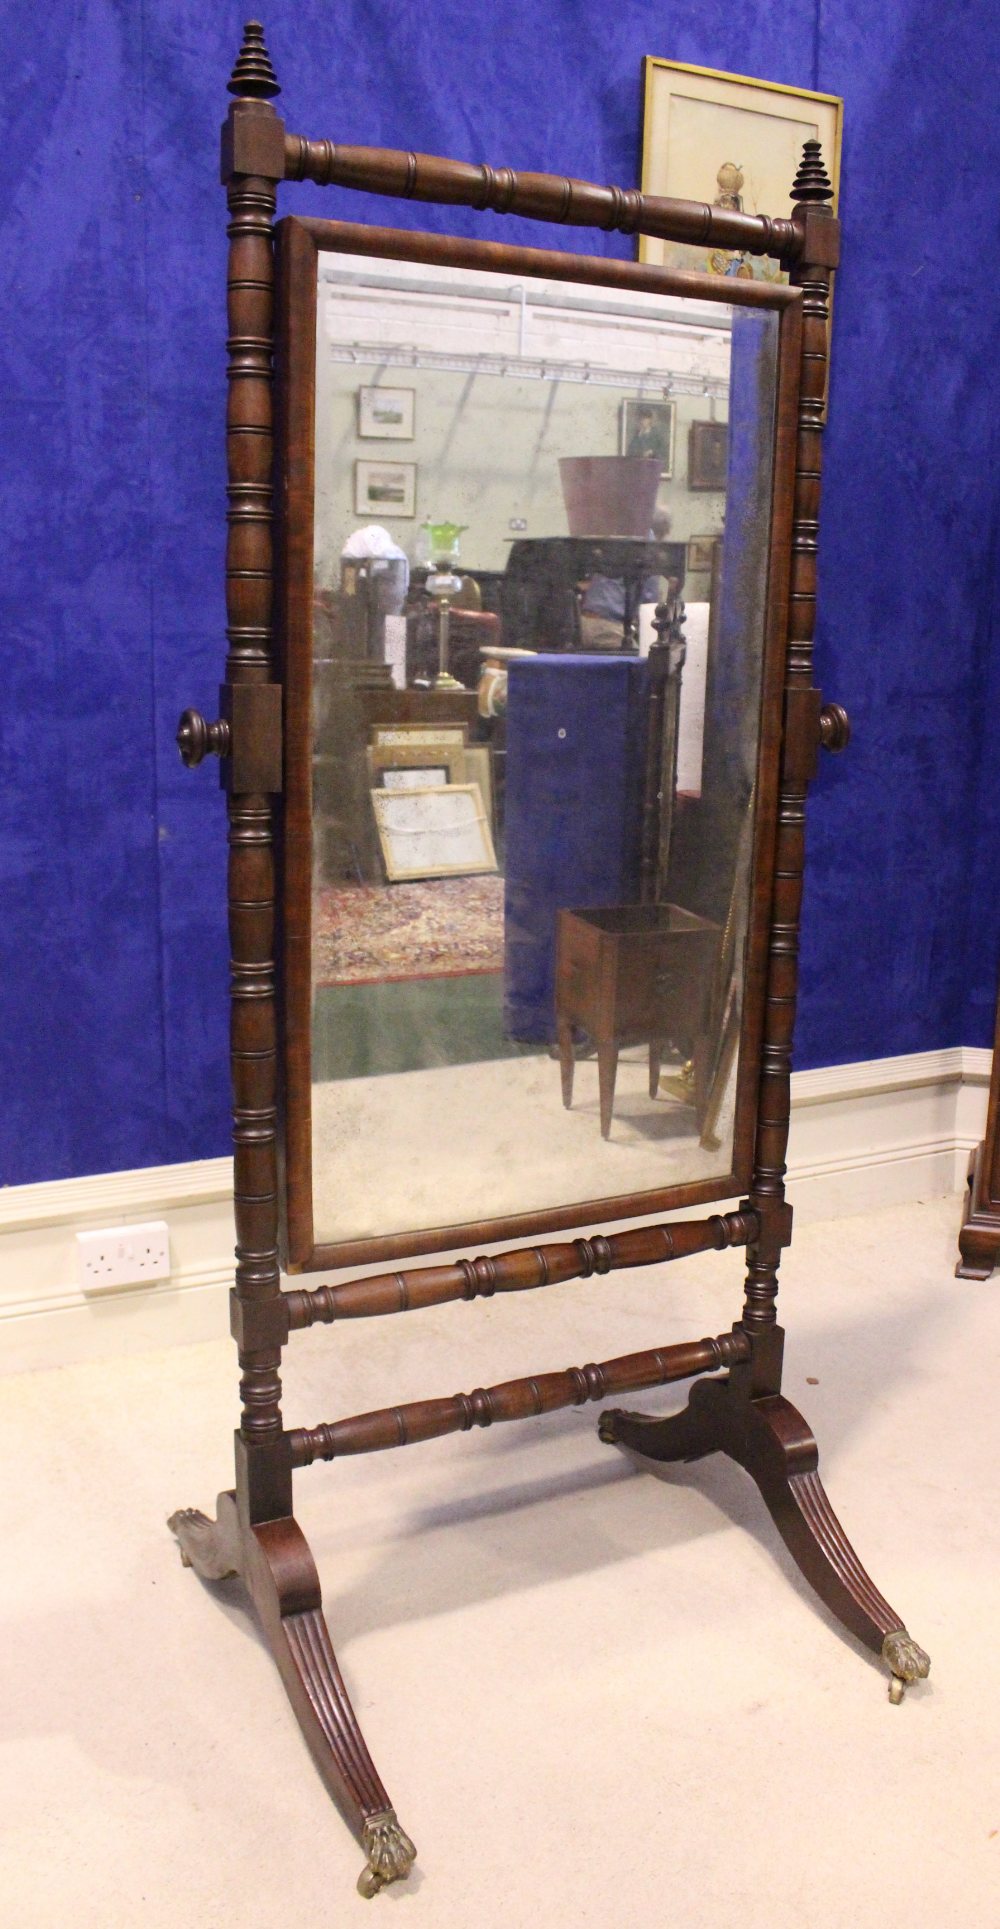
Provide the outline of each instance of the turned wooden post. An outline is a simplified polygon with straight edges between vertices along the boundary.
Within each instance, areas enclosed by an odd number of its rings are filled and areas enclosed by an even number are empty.
[[[839,253],[839,225],[828,204],[834,196],[817,141],[806,141],[791,197],[796,204],[793,222],[802,239],[789,279],[803,290],[803,321],[785,692],[785,730],[780,783],[776,856],[754,1165],[749,1202],[760,1218],[760,1237],[747,1248],[749,1263],[741,1327],[753,1339],[753,1355],[743,1383],[752,1396],[774,1394],[780,1391],[782,1334],[776,1323],[777,1272],[782,1249],[791,1239],[791,1210],[785,1202],[784,1177],[789,1125],[791,1053],[796,1008],[799,928],[804,862],[805,803],[820,743],[825,740],[819,692],[813,687],[813,646],[816,598],[817,543],[828,358],[829,286]]]
[[[280,787],[280,697],[273,680],[272,637],[273,555],[272,525],[274,265],[272,230],[277,182],[283,175],[283,124],[269,101],[280,91],[258,27],[250,24],[228,86],[235,99],[222,135],[222,171],[229,207],[227,472],[229,505],[226,580],[228,654],[223,702],[231,717],[232,755],[222,768],[228,791],[229,837],[228,910],[232,965],[231,1006],[236,1272],[232,1324],[239,1351],[242,1410],[236,1445],[239,1501],[250,1523],[291,1514],[291,1464],[282,1428],[279,1366],[288,1322],[280,1291],[276,1136],[275,895],[272,796]]]

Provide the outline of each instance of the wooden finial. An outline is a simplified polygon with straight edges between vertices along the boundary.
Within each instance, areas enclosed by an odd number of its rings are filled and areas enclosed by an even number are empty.
[[[826,170],[822,157],[821,144],[818,139],[809,139],[804,144],[802,156],[791,192],[791,199],[798,203],[821,203],[833,201],[833,187]]]
[[[258,21],[250,21],[245,24],[243,42],[231,77],[227,85],[230,92],[236,96],[266,100],[279,94],[281,90],[265,44],[263,27]]]

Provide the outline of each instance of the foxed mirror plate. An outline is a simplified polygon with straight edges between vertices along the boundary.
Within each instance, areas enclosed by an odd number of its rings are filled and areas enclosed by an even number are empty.
[[[290,222],[310,238],[315,337],[293,295],[286,381],[291,421],[312,414],[309,470],[291,451],[286,641],[293,880],[309,875],[287,915],[293,1033],[288,1096],[289,1200],[306,1232],[290,1236],[291,1260],[428,1250],[453,1244],[456,1228],[489,1234],[621,1215],[727,1194],[747,1183],[762,999],[746,1024],[747,966],[767,927],[755,827],[770,778],[761,757],[765,664],[776,624],[773,548],[781,319],[790,291],[764,296],[686,276],[576,260],[577,279],[555,278],[553,257],[396,235],[419,260],[359,252],[360,229]],[[372,440],[378,389],[407,396],[406,464]],[[359,456],[386,473],[384,493],[359,511],[354,479]],[[692,470],[708,437],[717,486]]]

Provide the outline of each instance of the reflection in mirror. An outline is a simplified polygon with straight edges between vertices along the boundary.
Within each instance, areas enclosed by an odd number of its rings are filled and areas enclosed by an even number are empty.
[[[778,315],[765,309],[326,251],[320,255],[316,355],[313,725],[313,1204],[316,1242],[392,1235],[726,1178],[732,1167],[758,743],[774,433]]]

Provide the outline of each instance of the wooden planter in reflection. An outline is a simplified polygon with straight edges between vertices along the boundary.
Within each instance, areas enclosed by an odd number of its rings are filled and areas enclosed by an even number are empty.
[[[721,935],[718,925],[670,903],[559,911],[557,926],[556,1013],[564,1106],[572,1104],[574,1067],[574,1029],[585,1031],[597,1046],[601,1134],[606,1139],[610,1135],[619,1050],[625,1045],[648,1044],[650,1098],[657,1095],[662,1050],[671,1042],[690,1057],[703,1030]]]

